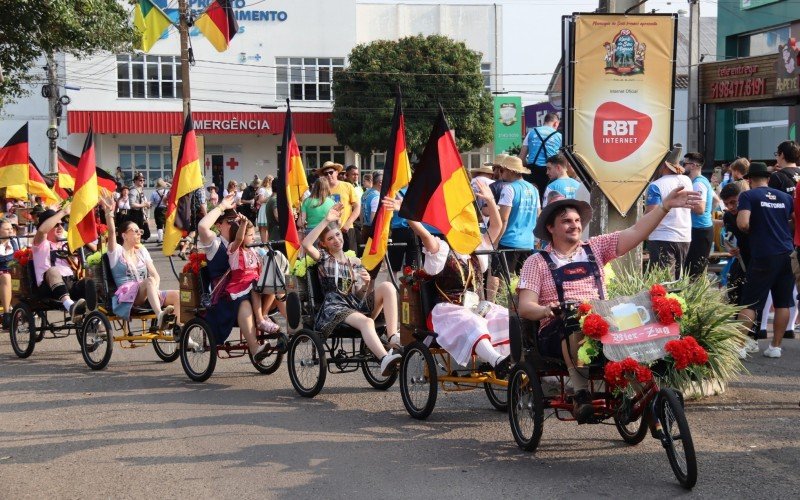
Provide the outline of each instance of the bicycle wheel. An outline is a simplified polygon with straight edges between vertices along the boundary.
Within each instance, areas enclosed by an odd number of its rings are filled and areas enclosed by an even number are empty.
[[[81,342],[81,353],[86,364],[93,370],[100,370],[106,367],[110,359],[113,349],[113,333],[111,325],[109,321],[105,315],[97,311],[92,311],[82,321],[82,332],[80,336]]]
[[[42,341],[45,337],[46,325],[47,325],[45,312],[38,312],[34,314],[34,322],[35,320],[37,334],[35,339],[37,343]],[[77,330],[76,335],[80,339],[79,330]]]
[[[513,437],[520,448],[530,452],[535,451],[538,446],[543,432],[544,416],[544,398],[540,380],[532,366],[528,363],[518,363],[513,369],[509,379],[508,391],[509,421]]]
[[[407,411],[413,418],[422,420],[430,415],[436,404],[438,388],[438,375],[433,357],[427,346],[417,340],[406,347],[400,370],[400,385],[402,400]]]
[[[659,393],[656,408],[657,416],[662,428],[662,443],[666,450],[673,471],[680,484],[685,488],[689,489],[693,488],[697,480],[697,468],[695,452],[691,434],[684,410],[675,391],[669,388],[662,388]]]
[[[179,353],[182,366],[187,376],[193,381],[202,382],[208,379],[214,371],[217,359],[217,347],[209,324],[203,319],[198,316],[188,321],[184,326],[180,336],[180,344]]]
[[[152,339],[152,344],[155,352],[160,359],[165,362],[174,362],[179,356],[178,343],[176,340]]]
[[[10,340],[13,351],[20,358],[26,358],[31,355],[35,347],[37,334],[35,320],[30,308],[26,303],[19,303],[12,308],[12,313],[10,329]]]
[[[362,339],[360,347],[360,355],[367,357],[367,360],[361,363],[361,368],[364,376],[369,385],[378,390],[387,390],[394,384],[398,376],[397,370],[395,370],[388,376],[383,376],[380,366],[380,361],[371,353]]]
[[[632,420],[630,414],[630,409],[631,403],[630,399],[626,398],[622,406],[613,417],[614,422],[617,429],[624,442],[631,445],[637,445],[644,439],[648,431],[648,427],[647,422],[650,420],[647,414],[648,410],[647,407],[637,419]]]
[[[262,374],[271,374],[278,370],[282,362],[285,353],[275,349],[273,353],[261,360],[261,363],[256,362],[252,355],[248,352],[249,359],[257,371]],[[284,345],[288,346],[289,341],[287,336],[282,332],[278,334],[283,337]],[[276,339],[269,339],[269,342],[273,345],[275,345]]]
[[[487,397],[492,406],[499,411],[504,412],[508,411],[508,391],[506,387],[495,385],[489,382],[485,382],[484,387]]]
[[[324,344],[319,335],[313,331],[302,329],[293,336],[290,343],[288,353],[288,367],[291,383],[298,394],[304,397],[311,398],[317,395],[323,388],[327,374],[327,364]]]

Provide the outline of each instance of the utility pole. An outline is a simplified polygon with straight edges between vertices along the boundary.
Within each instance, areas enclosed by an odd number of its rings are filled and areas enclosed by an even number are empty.
[[[59,135],[57,107],[60,107],[59,102],[59,91],[56,62],[53,53],[48,53],[46,56],[47,63],[46,68],[48,84],[46,88],[43,92],[43,96],[48,99],[48,104],[49,126],[47,132],[47,136],[49,140],[49,168],[51,173],[56,173],[58,170],[57,147],[57,140]]]
[[[688,0],[689,6],[689,41],[688,62],[689,66],[688,71],[688,103],[687,112],[688,116],[687,125],[687,152],[699,151],[699,60],[700,44],[699,40],[700,18],[700,6],[698,0]]]
[[[591,235],[604,234],[628,228],[634,225],[639,219],[643,210],[643,204],[641,199],[635,203],[625,217],[610,205],[608,198],[604,195],[596,184],[591,188],[591,204],[593,211],[593,221],[591,227]],[[605,13],[624,13],[637,14],[642,13],[643,0],[600,0],[598,12]],[[641,268],[643,259],[642,245],[640,245],[624,256],[614,261],[616,270],[633,268],[637,269]]]
[[[179,24],[178,29],[180,37],[181,61],[182,98],[184,119],[191,111],[190,65],[189,28],[189,13],[187,0],[178,0],[179,12]]]

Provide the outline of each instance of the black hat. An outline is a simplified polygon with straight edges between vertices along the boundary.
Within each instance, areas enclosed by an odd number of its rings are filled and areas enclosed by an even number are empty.
[[[549,220],[557,209],[564,207],[571,207],[578,211],[583,225],[587,224],[591,221],[592,215],[592,208],[587,202],[579,200],[562,198],[548,203],[542,210],[537,221],[534,231],[534,235],[539,239],[548,242],[552,242],[552,235],[547,229],[546,225],[553,222]]]
[[[669,152],[664,160],[664,162],[669,170],[676,174],[683,174],[686,170],[680,165],[680,161],[682,150],[682,145],[677,142]]]
[[[48,219],[56,215],[58,213],[52,209],[48,209],[39,214],[38,218],[37,229]]]
[[[762,162],[751,162],[749,168],[748,173],[744,175],[744,178],[761,177],[770,177],[771,175],[766,164]]]

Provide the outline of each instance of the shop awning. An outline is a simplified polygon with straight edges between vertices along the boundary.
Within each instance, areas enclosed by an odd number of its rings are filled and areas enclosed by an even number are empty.
[[[176,135],[181,133],[183,120],[181,112],[103,111],[68,111],[68,133],[87,133],[91,119],[95,133],[104,134],[167,134]],[[192,116],[197,134],[282,134],[285,118],[285,112],[194,112]],[[292,113],[295,134],[333,134],[331,123],[332,112],[296,112]]]

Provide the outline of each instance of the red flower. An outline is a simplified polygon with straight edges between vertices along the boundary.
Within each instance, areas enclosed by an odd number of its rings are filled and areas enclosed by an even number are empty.
[[[108,232],[108,228],[107,225],[101,223],[97,223],[96,227],[98,234],[103,235],[104,235]]]
[[[403,275],[406,276],[410,276],[412,275],[414,270],[413,269],[411,266],[404,266],[403,271]]]
[[[578,312],[580,316],[586,315],[590,313],[592,309],[592,306],[588,303],[581,303],[578,308]]]
[[[584,334],[592,338],[599,339],[608,333],[609,329],[609,325],[603,317],[598,314],[589,314],[584,319],[583,327],[582,329]]]
[[[15,251],[13,254],[13,258],[22,266],[26,266],[29,263],[32,256],[32,253],[29,247]]]
[[[665,297],[667,294],[667,290],[662,285],[658,284],[653,284],[650,290],[650,292],[651,298],[658,297]]]
[[[664,325],[669,325],[675,322],[676,319],[683,317],[683,311],[679,302],[673,298],[657,296],[652,296],[652,307],[660,323]]]
[[[674,359],[676,370],[682,370],[691,365],[702,365],[708,362],[708,355],[706,350],[698,344],[695,337],[687,336],[681,339],[669,341],[665,345],[665,350]]]
[[[639,363],[635,360],[629,357],[619,362],[610,362],[605,365],[604,370],[604,378],[608,386],[612,389],[616,388],[621,389],[625,389],[634,378],[640,383],[645,383],[651,381],[653,376],[651,370],[647,367]]]

